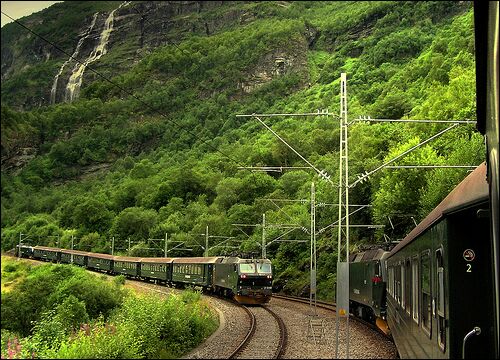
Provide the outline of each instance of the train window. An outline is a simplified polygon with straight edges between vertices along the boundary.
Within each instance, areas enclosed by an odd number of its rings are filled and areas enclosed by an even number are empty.
[[[407,259],[405,263],[405,280],[404,278],[405,284],[405,305],[404,307],[408,314],[410,314],[411,310],[411,305],[410,307],[411,299],[411,272],[410,259]]]
[[[398,263],[398,266],[395,267],[395,297],[398,303],[401,303],[401,268]]]
[[[257,265],[257,269],[258,273],[271,273],[271,264],[265,263],[258,263]]]
[[[412,312],[412,316],[414,320],[418,325],[419,319],[419,268],[418,257],[412,258],[412,300],[411,304]]]
[[[394,297],[394,269],[391,265],[388,270],[388,282],[389,288],[388,290],[390,294]]]
[[[239,265],[240,269],[240,273],[254,273],[255,271],[255,264],[251,263],[247,264],[241,264]]]
[[[405,308],[406,304],[405,302],[406,298],[406,293],[405,289],[406,285],[405,280],[405,270],[404,263],[405,262],[401,263],[401,305],[403,309]]]
[[[437,332],[438,336],[438,343],[440,348],[443,352],[445,351],[446,337],[445,312],[445,297],[444,274],[444,267],[442,249],[438,249],[436,253],[437,289],[437,313],[438,319],[437,324],[438,328]]]
[[[425,251],[421,256],[421,284],[422,300],[421,307],[422,321],[422,325],[423,329],[427,332],[430,339],[431,335],[431,264],[430,251]]]

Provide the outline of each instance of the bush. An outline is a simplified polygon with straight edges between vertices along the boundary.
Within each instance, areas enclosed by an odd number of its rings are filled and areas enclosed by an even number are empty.
[[[113,280],[113,282],[115,285],[116,286],[124,285],[126,280],[126,277],[123,275],[117,275]]]
[[[45,358],[82,359],[131,359],[140,358],[136,350],[137,348],[136,342],[130,333],[118,331],[114,325],[106,324],[101,316],[100,318],[93,322],[88,324],[83,324],[78,331],[73,336],[68,338],[58,346],[46,348],[40,353],[40,357]]]
[[[217,320],[206,305],[202,305],[199,301],[186,303],[183,299],[176,296],[170,296],[166,300],[155,294],[148,294],[147,296],[129,297],[125,300],[122,310],[114,317],[118,331],[124,331],[137,340],[138,352],[142,357],[151,358],[160,357],[178,357],[188,350],[197,345],[217,327]],[[185,299],[193,301],[199,294],[191,291]]]
[[[113,309],[121,304],[126,292],[116,284],[112,286],[105,280],[100,279],[82,269],[68,265],[51,265],[35,266],[26,277],[21,279],[20,283],[7,293],[2,293],[1,304],[1,328],[13,331],[26,337],[32,330],[33,324],[43,319],[43,314],[50,309],[57,309],[61,320],[75,324],[76,318],[83,322],[86,318],[85,313],[91,318],[97,318],[101,313],[107,317]]]

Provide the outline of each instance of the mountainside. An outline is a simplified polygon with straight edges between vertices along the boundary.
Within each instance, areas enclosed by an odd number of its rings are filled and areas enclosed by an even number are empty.
[[[316,184],[319,296],[330,296],[337,258],[336,206],[339,188],[321,179],[305,162],[255,119],[235,115],[261,113],[339,112],[340,73],[347,73],[348,114],[351,120],[365,115],[381,119],[475,120],[474,40],[471,2],[303,2],[175,1],[62,2],[19,21],[26,27],[13,23],[2,27],[2,141],[2,249],[10,249],[22,238],[25,242],[70,247],[72,236],[77,249],[110,252],[111,238],[115,237],[115,253],[158,255],[149,250],[168,234],[169,241],[194,249],[189,253],[173,250],[170,256],[202,255],[202,235],[208,225],[213,254],[228,254],[236,250],[256,257],[260,252],[262,214],[266,213],[266,231],[267,253],[275,265],[278,288],[286,283],[290,292],[308,291],[309,244],[289,242],[308,238],[311,181]],[[357,227],[351,231],[352,252],[364,244],[378,244],[401,238],[465,176],[467,169],[383,169],[350,190],[351,203],[372,205],[352,217],[352,223],[384,225],[378,230]],[[358,123],[349,127],[349,165],[352,181],[447,127],[442,124]],[[338,184],[339,128],[336,117],[263,117],[263,121],[299,153]],[[484,157],[483,140],[472,125],[461,125],[396,162],[401,165],[478,165]],[[301,167],[301,169],[251,172],[248,167]],[[286,232],[276,224],[294,224],[297,229]]]

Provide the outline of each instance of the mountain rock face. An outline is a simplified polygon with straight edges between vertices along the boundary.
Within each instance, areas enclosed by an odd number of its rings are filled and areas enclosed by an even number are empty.
[[[1,75],[2,81],[2,102],[14,110],[29,111],[44,106],[73,102],[81,97],[83,89],[97,80],[110,79],[128,71],[136,65],[146,56],[163,46],[172,45],[180,49],[179,44],[190,36],[206,37],[248,25],[264,16],[255,9],[256,2],[235,1],[140,1],[106,2],[107,7],[102,7],[103,2],[64,2],[20,20],[26,29],[13,22],[2,29]],[[320,33],[311,25],[307,25],[302,37],[291,39],[289,44],[271,48],[245,71],[244,79],[237,83],[238,90],[229,97],[235,99],[249,94],[275,79],[293,73],[307,74],[307,53]],[[23,136],[15,137],[10,146],[2,146],[2,170],[18,172],[37,154],[44,137],[43,133],[39,135],[29,136],[30,142],[26,145]],[[199,90],[198,98],[208,98],[222,92],[218,90]],[[80,6],[81,12],[75,19],[67,20],[68,13],[80,13],[74,8]],[[275,7],[289,7],[288,2],[276,2]],[[61,132],[59,139],[68,139],[68,132]],[[304,87],[308,82],[306,75],[299,86]]]
[[[39,66],[41,62],[46,64],[38,82],[39,88],[17,98],[12,96],[13,88],[8,88],[12,99],[6,99],[9,106],[21,110],[27,110],[34,107],[62,102],[70,102],[78,98],[80,89],[99,77],[88,68],[94,69],[111,77],[129,69],[144,56],[160,46],[179,43],[188,35],[208,36],[232,26],[249,23],[255,19],[255,15],[241,6],[244,2],[212,1],[157,1],[127,2],[112,2],[116,5],[112,10],[91,12],[82,15],[79,23],[72,24],[71,31],[75,34],[62,34],[66,41],[53,34],[42,35],[51,43],[45,41],[21,28],[16,24],[8,24],[6,30],[2,29],[1,76],[2,82],[14,81],[20,77],[25,77],[32,67]],[[22,20],[26,27],[32,29],[44,24],[50,16],[51,8]],[[278,73],[295,61],[294,59],[272,65]],[[264,71],[253,86],[270,76]],[[113,61],[106,61],[106,54],[113,56]],[[275,60],[279,62],[280,54],[275,54]],[[230,7],[233,3],[238,3],[238,7]],[[249,85],[243,85],[247,90]]]

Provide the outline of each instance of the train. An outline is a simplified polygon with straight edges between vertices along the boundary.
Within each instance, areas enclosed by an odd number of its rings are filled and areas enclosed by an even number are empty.
[[[498,115],[499,93],[498,79],[499,69],[498,53],[499,5],[498,1],[474,2],[476,57],[477,130],[485,136],[486,150],[486,161],[479,166],[449,193],[404,239],[391,249],[374,249],[349,255],[349,303],[352,314],[375,324],[392,336],[401,358],[500,358],[500,262],[499,137],[500,127]]]
[[[490,214],[488,185],[486,181],[486,164],[482,163],[470,174],[399,243],[390,251],[378,249],[352,255],[349,263],[350,277],[349,299],[353,314],[375,323],[384,330],[384,323],[391,333],[401,358],[464,358],[477,357],[488,358],[495,354],[495,325],[494,320],[495,298],[493,292],[492,253],[489,226]]]
[[[247,305],[256,304],[265,304],[271,299],[273,274],[271,261],[267,259],[245,259],[237,257],[225,257],[221,256],[207,257],[195,257],[157,258],[116,256],[108,254],[96,253],[42,246],[32,246],[21,244],[16,246],[16,256],[63,264],[74,264],[95,271],[107,273],[113,275],[123,275],[128,278],[147,281],[151,281],[177,287],[190,286],[197,286],[208,292],[234,299],[239,303]]]

